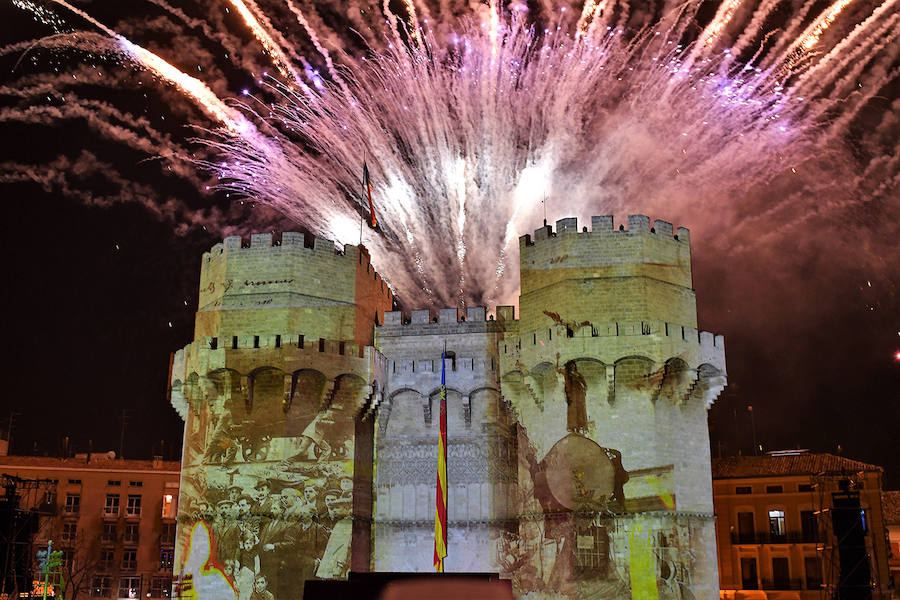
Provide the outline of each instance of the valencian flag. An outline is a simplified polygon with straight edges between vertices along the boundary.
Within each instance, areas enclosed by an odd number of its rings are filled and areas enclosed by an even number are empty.
[[[373,201],[372,198],[372,190],[373,188],[367,163],[364,158],[363,184],[364,192],[368,200],[370,212],[370,224],[373,229],[377,226],[377,219],[375,214]]]
[[[434,549],[434,567],[437,572],[444,572],[443,562],[447,554],[447,422],[445,371],[445,348],[442,354],[442,365],[440,395],[440,411],[437,474]]]

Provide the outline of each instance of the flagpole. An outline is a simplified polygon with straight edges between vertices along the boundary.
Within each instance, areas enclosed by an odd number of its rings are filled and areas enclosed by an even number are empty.
[[[364,199],[366,196],[366,186],[365,177],[363,177],[361,187],[360,207],[364,204]],[[363,226],[364,216],[361,208],[360,215],[360,224],[359,245],[362,246]],[[364,171],[365,169],[367,154],[366,149],[364,149]]]

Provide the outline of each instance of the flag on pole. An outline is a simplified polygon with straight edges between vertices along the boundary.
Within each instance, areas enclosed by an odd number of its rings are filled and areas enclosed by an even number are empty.
[[[438,449],[435,523],[434,548],[434,565],[436,572],[444,572],[443,562],[447,554],[447,422],[445,371],[445,360],[446,348],[442,353],[442,364],[440,394],[439,438]]]
[[[373,201],[372,198],[372,190],[373,188],[367,163],[364,158],[364,165],[363,180],[364,192],[368,201],[370,213],[370,224],[373,229],[377,226],[377,219],[375,214]]]

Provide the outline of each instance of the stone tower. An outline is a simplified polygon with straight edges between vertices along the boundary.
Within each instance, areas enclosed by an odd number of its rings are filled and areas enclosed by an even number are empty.
[[[614,229],[612,216],[592,218],[592,231],[579,231],[574,218],[557,221],[555,233],[548,225],[520,239],[521,267],[520,317],[516,323],[507,323],[500,354],[502,396],[513,408],[518,425],[518,475],[521,504],[516,552],[529,557],[527,566],[512,573],[520,591],[547,590],[573,597],[627,597],[646,598],[718,597],[707,410],[725,384],[724,338],[696,330],[696,309],[691,277],[689,231],[683,228],[675,235],[671,224],[636,214],[628,217],[628,228]]]
[[[238,237],[227,238],[203,255],[194,341],[173,356],[171,402],[185,420],[176,569],[183,587],[193,587],[200,598],[249,598],[254,590],[266,589],[277,598],[299,598],[305,578],[344,578],[349,569],[368,570],[370,559],[374,419],[367,412],[377,400],[379,383],[384,379],[385,360],[372,346],[373,327],[392,306],[392,293],[371,266],[365,248],[348,245],[339,253],[330,240],[286,232],[274,243],[271,235],[254,235],[245,248]]]
[[[486,318],[485,307],[471,307],[466,310],[442,309],[432,317],[428,310],[414,310],[406,321],[399,312],[388,313],[384,325],[377,328],[376,344],[388,358],[388,377],[383,400],[378,407],[375,537],[375,570],[385,571],[433,572],[433,555],[439,397],[442,349],[446,346],[445,370],[447,394],[448,463],[448,545],[459,550],[447,556],[443,565],[447,572],[501,572],[496,551],[497,541],[510,531],[516,515],[513,499],[516,480],[515,433],[510,413],[500,396],[498,346],[504,334],[503,322]]]
[[[298,600],[306,579],[345,579],[349,571],[428,572],[432,570],[439,386],[444,368],[448,393],[448,572],[499,572],[522,598],[714,599],[718,596],[707,418],[707,410],[726,383],[723,338],[698,330],[688,230],[635,214],[616,230],[612,217],[593,217],[591,231],[578,231],[576,219],[564,219],[520,238],[521,286],[518,320],[513,306],[501,306],[489,317],[486,308],[392,311],[392,292],[373,270],[364,247],[347,246],[339,253],[330,241],[286,232],[278,243],[269,235],[254,235],[247,247],[230,237],[203,256],[195,340],[172,358],[171,402],[186,421],[175,569],[183,592],[192,587],[198,600],[247,600],[267,589],[276,600]]]

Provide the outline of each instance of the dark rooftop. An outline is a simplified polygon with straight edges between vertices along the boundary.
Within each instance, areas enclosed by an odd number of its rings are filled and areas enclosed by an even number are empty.
[[[98,453],[92,455],[89,462],[84,455],[66,459],[53,457],[27,456],[0,456],[0,472],[14,468],[50,468],[76,470],[110,470],[133,471],[180,471],[180,461],[131,460],[110,458],[107,453]]]
[[[712,478],[717,479],[785,476],[796,475],[839,474],[850,474],[862,471],[882,471],[881,467],[831,454],[822,454],[799,451],[780,453],[776,455],[750,456],[742,456],[722,458],[713,458],[712,463]]]

